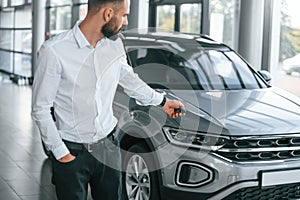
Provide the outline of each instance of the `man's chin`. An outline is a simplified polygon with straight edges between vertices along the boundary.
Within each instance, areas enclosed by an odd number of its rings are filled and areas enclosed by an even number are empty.
[[[109,39],[115,41],[117,38],[118,40],[119,34],[119,32],[109,37],[106,37]]]
[[[107,34],[105,34],[103,35],[110,39],[115,40],[117,37],[118,39],[118,36],[121,31],[121,29],[118,31],[113,33]]]
[[[116,34],[112,33],[108,33],[102,32],[103,35],[108,38],[112,37]]]

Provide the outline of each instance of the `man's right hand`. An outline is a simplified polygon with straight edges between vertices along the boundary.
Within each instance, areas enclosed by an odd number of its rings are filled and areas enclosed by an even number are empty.
[[[74,160],[76,157],[69,153],[70,154],[68,154],[65,156],[57,160],[60,161],[58,162],[65,163],[70,162]]]
[[[173,118],[185,116],[185,112],[184,114],[185,108],[184,106],[180,101],[176,100],[172,100],[167,98],[165,103],[163,107],[162,108],[169,116],[169,117]],[[177,110],[175,109],[180,110],[182,111],[180,112],[174,112]]]

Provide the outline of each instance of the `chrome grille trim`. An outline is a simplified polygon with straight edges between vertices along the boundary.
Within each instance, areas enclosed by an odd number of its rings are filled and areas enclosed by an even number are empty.
[[[300,139],[300,138],[292,138],[290,142],[291,144],[295,144],[300,145]],[[299,140],[298,142],[293,141],[295,140]]]
[[[295,138],[300,139],[300,134],[283,134],[279,135],[265,136],[240,136],[242,137],[235,136],[231,137],[231,140],[260,140],[269,139],[267,140],[272,139],[276,139],[291,138]]]
[[[256,162],[259,163],[266,162],[283,161],[300,160],[300,134],[291,134],[289,135],[260,136],[248,137],[233,137],[229,139],[223,147],[214,152],[216,155],[232,162],[248,163],[252,163]]]
[[[231,159],[229,159],[216,153],[212,153],[214,156],[219,157],[219,158],[231,163],[238,162],[240,164],[260,164],[277,163],[281,163],[288,162],[299,161],[299,157],[297,157],[286,159],[270,160],[263,160],[249,161],[237,162],[239,161],[234,161]]]
[[[295,146],[297,147],[282,147],[266,148],[242,148],[236,149],[222,148],[217,151],[219,152],[226,152],[239,153],[256,152],[261,152],[278,151],[289,151],[300,150],[300,146]]]

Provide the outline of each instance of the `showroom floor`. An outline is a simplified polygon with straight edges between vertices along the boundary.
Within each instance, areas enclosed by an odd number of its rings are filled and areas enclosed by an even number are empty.
[[[54,189],[51,183],[51,167],[50,162],[44,154],[42,148],[39,135],[38,130],[33,124],[30,114],[31,100],[31,88],[28,86],[18,86],[7,81],[1,81],[0,84],[0,164],[0,200],[51,200],[56,199]]]
[[[42,148],[40,137],[38,129],[31,119],[31,95],[32,91],[30,86],[19,86],[9,81],[7,77],[3,77],[0,73],[0,200],[56,200],[55,190],[51,182],[51,162],[45,155]],[[91,199],[90,194],[88,199]]]

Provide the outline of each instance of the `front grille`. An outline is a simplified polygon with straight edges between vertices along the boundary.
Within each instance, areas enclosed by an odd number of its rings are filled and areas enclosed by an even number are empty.
[[[231,160],[238,161],[242,161],[240,162],[247,161],[263,161],[278,160],[296,158],[300,158],[300,154],[299,156],[300,151],[299,150],[297,151],[281,151],[261,152],[245,152],[241,153],[229,152],[219,152],[220,155],[227,158]]]
[[[295,184],[279,185],[277,186],[265,188],[255,187],[251,187],[238,190],[223,199],[226,200],[276,200],[283,200],[300,199],[300,183]]]
[[[279,137],[281,136],[272,137],[266,138],[268,137],[263,137],[255,138],[251,137],[243,138],[236,138],[231,140],[227,140],[225,144],[216,153],[223,157],[224,157],[233,161],[243,162],[250,161],[272,161],[288,159],[300,159],[300,135],[294,135],[289,137],[285,136]]]
[[[300,148],[300,138],[292,137],[288,138],[272,138],[266,139],[268,138],[249,139],[237,139],[228,141],[224,147],[225,148],[258,148],[265,147],[263,148],[272,147],[288,147],[299,146]]]

